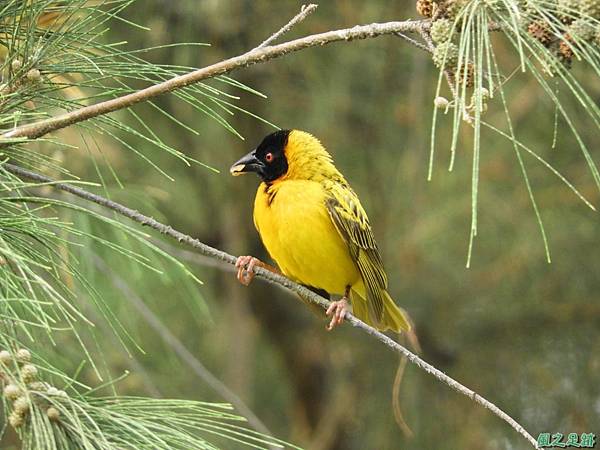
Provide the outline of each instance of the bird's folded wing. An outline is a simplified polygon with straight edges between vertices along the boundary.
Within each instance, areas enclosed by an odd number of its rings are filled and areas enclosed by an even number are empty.
[[[360,272],[367,291],[367,299],[372,319],[379,323],[383,318],[384,304],[384,293],[387,288],[387,279],[382,262],[368,218],[356,195],[349,186],[345,186],[338,183],[332,183],[325,187],[329,194],[326,201],[326,207],[337,230],[348,246],[350,253]]]

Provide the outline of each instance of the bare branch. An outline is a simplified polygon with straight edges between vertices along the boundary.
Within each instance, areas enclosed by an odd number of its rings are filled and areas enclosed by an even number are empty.
[[[19,138],[35,139],[49,133],[83,121],[119,110],[201,81],[231,72],[237,69],[268,61],[297,51],[312,47],[322,46],[336,42],[374,38],[379,36],[395,34],[399,32],[418,32],[429,22],[420,20],[399,21],[355,26],[351,28],[337,30],[311,35],[277,45],[254,49],[244,54],[227,59],[211,65],[129,94],[61,114],[54,117],[17,127],[1,135],[0,145],[8,144],[7,140]]]
[[[258,49],[263,48],[270,45],[274,42],[280,37],[288,32],[295,26],[301,22],[309,15],[317,9],[318,5],[314,4],[310,4],[308,5],[303,5],[300,12],[294,17],[284,26],[254,49],[254,50]]]
[[[46,184],[112,210],[136,222],[154,229],[180,242],[196,249],[201,253],[212,258],[234,265],[237,258],[227,253],[209,246],[194,238],[176,230],[171,227],[126,206],[66,183],[56,181],[48,177],[5,162],[1,167],[6,171],[24,179]],[[346,313],[345,320],[354,327],[360,329],[405,357],[412,363],[421,369],[430,374],[453,389],[488,409],[511,426],[514,430],[526,439],[534,448],[539,449],[537,442],[520,424],[494,404],[425,361],[394,340],[358,319],[350,313]],[[273,284],[280,285],[325,309],[329,307],[329,301],[306,288],[281,275],[269,271],[260,267],[255,267],[255,272],[257,276],[264,279]]]
[[[433,49],[429,46],[424,43],[420,42],[416,40],[411,37],[399,32],[395,35],[403,39],[408,42],[412,45],[431,54],[432,52],[433,54]]]

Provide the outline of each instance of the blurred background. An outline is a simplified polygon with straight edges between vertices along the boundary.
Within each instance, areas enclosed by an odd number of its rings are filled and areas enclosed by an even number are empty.
[[[394,36],[308,49],[231,75],[267,98],[224,86],[225,90],[241,98],[235,104],[282,128],[300,128],[320,138],[360,197],[370,217],[389,277],[391,294],[413,317],[424,359],[498,405],[535,436],[542,432],[600,432],[600,247],[598,217],[548,170],[529,156],[524,157],[548,236],[552,263],[547,263],[543,243],[512,144],[484,130],[482,137],[478,235],[475,240],[471,268],[466,268],[471,208],[472,133],[463,129],[453,172],[448,172],[451,119],[443,115],[438,130],[432,181],[427,181],[432,113],[438,74],[428,55]],[[176,243],[166,242],[165,250],[183,260],[204,284],[197,285],[165,263],[162,275],[139,267],[121,256],[98,249],[102,262],[81,268],[102,289],[104,300],[141,349],[127,343],[128,352],[107,326],[97,328],[95,345],[103,350],[103,370],[116,375],[130,369],[131,374],[117,385],[118,393],[227,401],[178,355],[169,333],[251,409],[274,435],[308,449],[527,449],[525,441],[497,417],[408,363],[398,395],[405,418],[414,435],[409,437],[395,424],[391,391],[399,359],[388,349],[357,330],[344,326],[332,333],[325,331],[326,320],[286,292],[260,281],[242,287],[229,269],[184,252]],[[228,119],[244,140],[168,94],[155,101],[165,110],[200,133],[195,136],[145,104],[135,109],[167,143],[220,172],[199,165],[187,166],[164,152],[144,149],[144,141],[126,138],[173,178],[173,182],[113,140],[100,138],[97,166],[88,159],[67,157],[66,166],[86,180],[98,180],[110,162],[126,189],[106,177],[109,195],[213,246],[236,255],[249,254],[268,260],[252,222],[252,205],[258,181],[255,177],[232,178],[227,168],[275,128],[241,111]],[[298,12],[299,2],[220,0],[145,0],[130,7],[123,16],[152,29],[147,32],[114,22],[112,40],[126,40],[129,49],[181,42],[207,42],[212,47],[185,47],[156,50],[143,56],[154,62],[200,67],[254,48]],[[531,78],[517,74],[506,86],[516,135],[547,159],[597,206],[599,194],[574,138],[559,119],[556,146],[552,148],[555,111]],[[412,2],[329,0],[287,37],[417,16]],[[497,53],[508,74],[516,67],[518,60],[499,39]],[[64,364],[77,367],[82,355],[65,340]],[[583,67],[574,68],[598,98],[600,87]],[[585,142],[598,142],[597,133],[580,114]],[[503,121],[503,108],[491,102],[486,120]],[[93,371],[85,368],[82,375],[90,384],[99,383]],[[133,120],[129,114],[117,113],[115,117],[125,122]]]

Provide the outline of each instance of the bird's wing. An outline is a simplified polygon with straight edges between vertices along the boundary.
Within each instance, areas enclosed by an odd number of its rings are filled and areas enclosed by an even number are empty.
[[[387,277],[385,273],[382,260],[366,213],[362,207],[356,195],[349,186],[338,183],[332,183],[325,186],[329,194],[326,201],[326,207],[337,230],[349,248],[350,253],[358,268],[366,288],[368,304],[372,318],[378,323],[383,319],[384,305],[384,293],[387,288]]]

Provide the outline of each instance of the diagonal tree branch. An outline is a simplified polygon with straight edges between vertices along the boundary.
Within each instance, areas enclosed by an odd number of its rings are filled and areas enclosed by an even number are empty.
[[[263,48],[270,45],[274,42],[280,37],[291,30],[295,26],[304,20],[312,13],[317,9],[318,5],[314,4],[307,5],[303,5],[299,13],[295,16],[284,26],[279,30],[273,34],[259,45],[255,49]]]
[[[126,206],[80,188],[25,169],[15,165],[6,163],[0,166],[3,170],[19,177],[39,183],[46,184],[112,210],[140,224],[154,229],[182,243],[192,247],[204,255],[234,265],[237,257],[207,245],[198,240],[154,219]],[[528,441],[534,448],[539,449],[537,442],[520,424],[496,405],[441,371],[407,349],[394,340],[358,319],[350,313],[346,313],[345,320],[354,327],[360,329],[408,359],[412,363],[448,386],[488,409],[494,414],[503,420]],[[256,275],[273,284],[280,285],[325,309],[329,306],[329,301],[285,277],[261,268],[255,268]]]
[[[129,94],[71,111],[46,119],[17,127],[0,135],[0,145],[10,144],[10,140],[20,138],[33,139],[41,137],[49,133],[77,123],[119,110],[201,81],[231,72],[237,69],[268,61],[285,55],[311,47],[322,46],[336,42],[365,39],[405,32],[418,32],[429,25],[428,20],[406,20],[364,25],[358,25],[351,28],[337,30],[311,35],[273,46],[259,47],[241,55],[230,58],[186,74],[175,77],[163,82]]]

